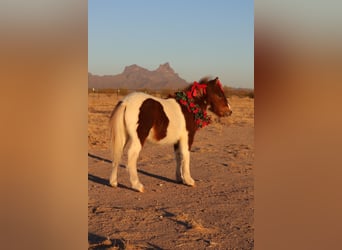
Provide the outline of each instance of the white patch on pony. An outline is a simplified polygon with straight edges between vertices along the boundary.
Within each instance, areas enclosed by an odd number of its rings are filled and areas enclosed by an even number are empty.
[[[149,134],[147,138],[148,141],[158,144],[175,144],[182,136],[187,135],[185,119],[180,106],[174,98],[167,99],[163,99],[155,97],[149,95],[144,93],[137,92],[129,95],[123,99],[123,103],[126,104],[126,109],[125,122],[127,127],[127,131],[130,137],[138,139],[137,131],[139,116],[140,108],[143,102],[147,99],[152,99],[159,102],[163,107],[165,113],[169,120],[166,137],[158,141],[155,138],[153,129],[151,129]]]

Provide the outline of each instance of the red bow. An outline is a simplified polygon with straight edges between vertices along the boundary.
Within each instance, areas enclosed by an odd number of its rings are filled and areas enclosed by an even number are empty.
[[[203,93],[206,94],[206,90],[207,86],[206,84],[199,84],[199,83],[195,81],[192,86],[191,91],[191,95],[194,97],[198,96],[197,95],[197,90],[203,90]]]

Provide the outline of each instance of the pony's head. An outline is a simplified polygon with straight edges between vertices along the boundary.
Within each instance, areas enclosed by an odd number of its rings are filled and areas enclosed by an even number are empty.
[[[232,114],[232,111],[227,99],[224,93],[222,85],[218,77],[216,77],[216,78],[212,80],[208,80],[208,78],[203,79],[198,83],[202,84],[206,84],[207,85],[205,97],[205,101],[208,106],[209,106],[209,110],[210,110],[220,117],[224,116],[228,116]]]

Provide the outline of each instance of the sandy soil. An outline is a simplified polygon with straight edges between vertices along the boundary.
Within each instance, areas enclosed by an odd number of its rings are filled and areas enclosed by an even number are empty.
[[[254,249],[254,181],[253,177],[254,163],[254,99],[233,97],[229,100],[233,110],[233,116],[220,119],[213,117],[213,123],[197,132],[191,152],[191,173],[196,182],[195,188],[175,183],[175,162],[172,145],[158,146],[150,144],[145,144],[138,161],[139,177],[145,188],[145,193],[139,193],[131,190],[128,175],[125,166],[127,157],[125,153],[118,174],[119,188],[113,188],[109,186],[108,179],[111,169],[111,159],[109,147],[108,120],[110,113],[118,100],[115,94],[93,94],[89,95],[88,120],[88,194],[89,198],[88,207],[88,235],[89,249]]]

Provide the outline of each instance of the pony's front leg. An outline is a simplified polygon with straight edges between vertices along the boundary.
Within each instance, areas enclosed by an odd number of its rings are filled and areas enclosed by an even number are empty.
[[[183,183],[190,186],[194,186],[195,185],[195,181],[192,178],[190,174],[190,153],[187,139],[185,139],[180,141],[179,146],[181,157],[181,176]]]
[[[174,150],[176,162],[176,181],[180,183],[182,183],[181,167],[182,163],[181,160],[182,162],[182,157],[179,146],[179,142],[178,141],[175,145],[174,143]]]
[[[144,190],[144,188],[142,184],[140,183],[137,172],[137,165],[136,167],[138,157],[142,147],[140,143],[139,139],[135,139],[137,140],[132,140],[130,146],[128,150],[128,162],[127,166],[129,174],[131,184],[133,189],[138,190],[136,191],[143,192]]]

